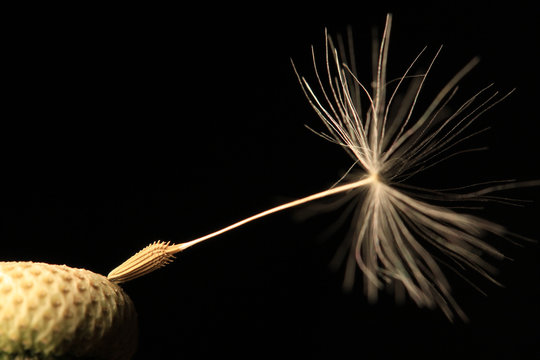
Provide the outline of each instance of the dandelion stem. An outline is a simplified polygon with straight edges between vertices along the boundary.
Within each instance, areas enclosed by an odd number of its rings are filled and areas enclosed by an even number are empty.
[[[253,221],[274,213],[294,207],[312,201],[339,193],[347,191],[367,185],[378,180],[376,175],[372,175],[355,182],[339,186],[296,200],[277,206],[237,222],[222,229],[188,242],[170,245],[159,241],[148,246],[134,255],[109,273],[107,277],[111,281],[118,283],[125,282],[147,274],[171,262],[174,257],[173,255],[199,243],[239,227]]]
[[[174,254],[184,250],[194,245],[229,231],[253,221],[271,214],[297,206],[309,202],[322,198],[364,186],[376,180],[376,176],[371,176],[362,179],[356,182],[351,183],[332,188],[303,198],[286,203],[264,211],[235,223],[222,229],[204,236],[188,242],[169,246],[166,252],[170,254]]]

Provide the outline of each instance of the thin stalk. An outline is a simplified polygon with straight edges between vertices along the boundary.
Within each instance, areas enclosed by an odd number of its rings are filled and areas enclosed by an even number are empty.
[[[148,274],[172,261],[173,255],[201,242],[217,236],[253,221],[272,214],[319,199],[336,194],[358,188],[379,180],[375,174],[355,182],[339,186],[296,200],[286,203],[264,211],[235,223],[224,228],[188,242],[170,245],[159,241],[149,245],[137,253],[108,274],[108,280],[118,283],[124,282]]]

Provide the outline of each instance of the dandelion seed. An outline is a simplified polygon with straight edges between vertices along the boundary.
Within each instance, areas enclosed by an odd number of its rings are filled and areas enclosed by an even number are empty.
[[[265,211],[210,234],[186,243],[171,245],[161,243],[148,247],[111,272],[108,277],[111,281],[120,282],[130,280],[154,270],[171,261],[172,255],[196,244],[270,214],[339,193],[347,193],[355,203],[352,225],[348,239],[336,254],[346,263],[344,286],[348,288],[353,286],[356,267],[364,274],[365,293],[370,301],[376,301],[379,291],[386,287],[404,290],[419,307],[439,308],[452,320],[456,314],[463,319],[467,318],[452,295],[450,286],[434,255],[445,255],[457,267],[468,267],[494,282],[493,276],[494,267],[485,260],[483,254],[498,259],[505,258],[497,249],[482,240],[484,234],[509,235],[502,226],[480,218],[429,202],[429,199],[458,200],[505,200],[490,196],[492,192],[523,186],[540,185],[538,181],[519,183],[500,183],[467,193],[457,193],[453,191],[432,191],[405,185],[407,179],[449,158],[474,149],[455,151],[456,146],[481,132],[469,132],[477,118],[508,95],[500,95],[489,86],[478,91],[448,116],[447,105],[456,95],[459,81],[477,64],[478,59],[473,59],[448,81],[423,112],[419,113],[417,104],[429,74],[439,54],[440,48],[423,73],[413,73],[413,69],[424,51],[415,58],[400,78],[388,82],[386,73],[392,16],[388,15],[374,66],[374,77],[371,92],[358,80],[352,51],[349,51],[352,62],[347,66],[347,52],[342,45],[340,51],[326,33],[324,64],[320,67],[312,47],[316,89],[294,68],[302,89],[313,108],[326,126],[328,133],[318,133],[324,138],[340,145],[351,156],[360,173],[351,173],[330,189]]]

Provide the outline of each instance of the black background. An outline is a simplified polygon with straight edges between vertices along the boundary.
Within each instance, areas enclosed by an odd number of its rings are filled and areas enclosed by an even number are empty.
[[[324,28],[335,34],[352,25],[356,35],[361,80],[370,83],[371,28],[383,26],[386,11],[394,12],[389,71],[397,77],[426,44],[430,55],[443,43],[444,47],[432,76],[435,90],[474,56],[481,56],[481,63],[462,84],[467,95],[492,82],[504,93],[515,87],[516,93],[483,116],[478,126],[491,125],[492,129],[469,143],[489,147],[489,151],[454,159],[412,181],[435,188],[499,179],[538,180],[538,47],[540,31],[533,7],[513,2],[510,7],[459,5],[369,5],[357,3],[296,7],[291,4],[203,5],[176,8],[156,6],[29,8],[3,11],[2,53],[2,119],[0,127],[0,261],[27,260],[66,264],[104,274],[154,240],[186,242],[280,203],[325,189],[338,179],[352,162],[340,148],[312,134],[303,124],[322,130],[320,122],[301,93],[289,59],[293,58],[302,73],[311,76],[310,45],[323,49]],[[140,344],[136,359],[289,356],[308,358],[369,358],[401,355],[421,358],[484,355],[506,358],[540,357],[540,252],[537,245],[516,246],[490,238],[514,261],[497,262],[502,289],[473,276],[489,296],[484,297],[459,278],[450,276],[457,299],[472,321],[452,324],[438,311],[419,309],[410,302],[397,307],[390,296],[383,294],[378,305],[367,304],[359,285],[350,295],[341,291],[342,272],[331,272],[327,265],[347,226],[328,237],[321,236],[339,217],[339,211],[298,220],[301,209],[268,217],[187,250],[169,267],[123,285],[137,306],[140,325]],[[537,188],[508,191],[508,196],[532,201],[521,208],[490,204],[477,213],[537,240],[540,194]]]

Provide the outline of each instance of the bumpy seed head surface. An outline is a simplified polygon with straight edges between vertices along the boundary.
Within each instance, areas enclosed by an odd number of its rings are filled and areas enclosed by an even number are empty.
[[[104,277],[87,270],[71,268],[65,265],[53,265],[44,263],[22,262],[0,262],[0,359],[21,357],[31,359],[69,359],[73,358],[115,360],[130,359],[135,351],[137,339],[137,322],[134,304],[121,288]]]

